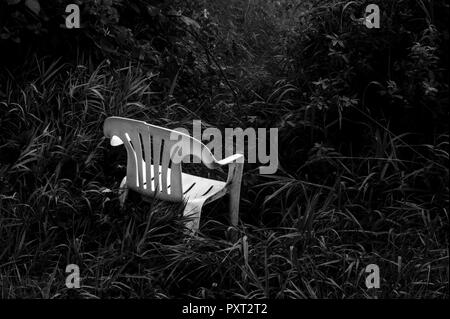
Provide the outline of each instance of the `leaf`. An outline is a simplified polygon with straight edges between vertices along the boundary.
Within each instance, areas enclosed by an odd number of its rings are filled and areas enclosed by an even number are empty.
[[[176,10],[172,9],[168,11],[166,15],[168,16],[175,17],[181,17],[181,12],[180,10]]]
[[[40,5],[38,1],[39,0],[26,0],[25,3],[26,6],[37,15],[39,14],[40,10]]]
[[[141,11],[137,5],[133,3],[131,3],[129,4],[131,9],[136,13],[134,14],[138,14],[138,16],[141,12]]]
[[[181,19],[186,25],[191,26],[197,29],[200,29],[200,25],[194,20],[188,17],[184,16],[180,16]]]
[[[160,14],[160,9],[154,6],[148,5],[147,7],[147,11],[150,16],[153,17],[158,16],[156,15]]]
[[[22,0],[7,0],[7,4],[9,5],[13,5],[17,4]]]
[[[0,33],[0,38],[1,40],[5,40],[10,38],[10,34],[8,33]]]

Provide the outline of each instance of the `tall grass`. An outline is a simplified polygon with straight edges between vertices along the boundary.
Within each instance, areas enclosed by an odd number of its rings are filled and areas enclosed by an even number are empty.
[[[328,50],[329,35],[341,24],[342,3],[271,1],[215,1],[207,7],[218,26],[216,47],[208,47],[224,71],[208,78],[212,86],[199,88],[203,99],[179,100],[186,78],[170,78],[170,92],[161,89],[162,75],[151,73],[139,64],[116,65],[106,61],[94,67],[87,56],[71,64],[45,57],[32,57],[23,68],[2,73],[0,91],[7,92],[0,101],[0,298],[160,298],[183,297],[208,298],[448,298],[448,160],[448,131],[442,129],[426,142],[409,138],[414,132],[396,132],[389,124],[389,117],[374,112],[373,106],[341,99],[346,107],[325,112],[319,105],[330,106],[334,100],[334,73],[321,80],[310,77],[324,71],[316,60],[299,61],[289,51],[319,29],[324,32],[315,48]],[[227,237],[226,202],[220,201],[205,207],[199,237],[188,237],[183,233],[182,205],[159,202],[147,203],[132,193],[124,208],[119,207],[118,186],[126,170],[125,150],[111,148],[102,134],[103,120],[112,115],[130,117],[169,127],[185,126],[193,118],[215,126],[278,126],[280,130],[280,168],[275,175],[261,176],[256,168],[247,164],[244,175],[238,240],[234,242]],[[339,134],[351,121],[360,122],[367,137],[357,151],[345,140],[340,148]],[[373,262],[381,268],[381,290],[367,290],[365,267]],[[65,265],[75,263],[81,270],[81,289],[68,289],[65,285]],[[236,105],[231,89],[237,90],[240,106]],[[200,63],[207,63],[207,53],[198,57]],[[310,29],[297,30],[298,23]]]

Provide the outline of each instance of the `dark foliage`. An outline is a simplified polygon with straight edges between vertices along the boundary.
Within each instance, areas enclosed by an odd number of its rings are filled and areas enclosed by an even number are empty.
[[[345,298],[372,297],[448,298],[448,39],[449,5],[442,1],[288,1],[143,1],[100,0],[76,1],[0,0],[0,297],[143,297],[160,298],[186,296],[205,297]],[[202,233],[198,238],[185,238],[179,216],[182,206],[158,202],[147,204],[133,194],[123,210],[119,207],[118,188],[126,169],[124,149],[112,149],[102,135],[103,120],[110,115],[126,116],[170,127],[188,126],[192,119],[201,119],[204,124],[219,127],[279,127],[279,172],[270,176],[260,175],[255,164],[246,164],[242,190],[240,240],[236,244],[226,240],[225,202],[219,202],[206,209]],[[76,262],[82,268],[83,288],[74,292],[64,286],[64,265]],[[364,266],[375,262],[383,270],[382,289],[368,292],[364,285]],[[381,9],[381,29],[368,29],[360,23],[366,4],[377,3]],[[82,29],[65,29],[64,10],[68,3],[80,3]]]

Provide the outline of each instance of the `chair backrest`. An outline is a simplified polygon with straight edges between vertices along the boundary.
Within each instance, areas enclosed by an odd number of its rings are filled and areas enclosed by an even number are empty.
[[[111,146],[124,144],[127,151],[127,186],[142,194],[170,201],[182,201],[183,197],[182,180],[182,169],[181,162],[187,156],[192,155],[200,158],[205,165],[212,168],[216,160],[208,148],[198,140],[184,133],[149,124],[142,121],[113,116],[106,119],[104,123],[104,135],[111,139]]]

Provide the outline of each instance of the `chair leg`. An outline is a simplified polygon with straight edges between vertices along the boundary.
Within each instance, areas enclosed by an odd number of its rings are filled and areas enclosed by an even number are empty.
[[[233,168],[234,170],[234,175],[229,190],[230,222],[232,226],[237,226],[239,219],[239,214],[240,194],[242,177],[243,169],[243,163],[235,163]]]
[[[120,207],[123,208],[125,203],[125,201],[128,195],[129,190],[128,189],[126,181],[126,176],[125,176],[122,181],[120,185],[119,193],[119,197]]]

